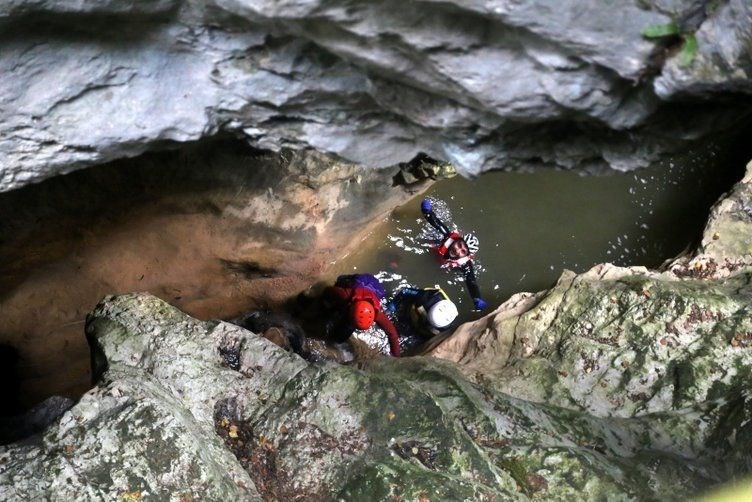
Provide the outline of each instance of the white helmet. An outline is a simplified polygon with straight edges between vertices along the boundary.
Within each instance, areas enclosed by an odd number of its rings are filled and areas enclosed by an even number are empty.
[[[470,233],[464,236],[463,239],[466,243],[471,254],[476,254],[479,249],[479,240],[475,235]]]
[[[427,315],[429,323],[434,327],[438,329],[443,329],[449,326],[455,319],[458,315],[458,311],[454,303],[447,299],[442,299],[429,308]]]

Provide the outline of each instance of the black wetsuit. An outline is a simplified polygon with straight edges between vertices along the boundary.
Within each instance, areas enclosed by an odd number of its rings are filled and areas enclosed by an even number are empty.
[[[467,290],[474,301],[482,298],[479,287],[477,283],[474,267],[473,260],[470,259],[460,267],[463,273]],[[423,212],[423,215],[430,225],[442,234],[442,239],[445,240],[451,235],[451,231],[438,217],[433,210],[427,212]],[[442,259],[447,260],[451,260],[447,251]]]
[[[449,299],[444,291],[439,288],[424,288],[404,287],[397,292],[393,301],[399,318],[405,319],[420,336],[428,337],[436,335],[449,329],[450,325],[442,329],[434,328],[427,319],[427,311],[438,302],[442,300]]]

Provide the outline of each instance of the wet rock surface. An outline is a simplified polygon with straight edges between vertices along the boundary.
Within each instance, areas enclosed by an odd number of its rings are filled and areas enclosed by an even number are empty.
[[[3,30],[0,66],[6,68],[0,93],[0,192],[79,168],[225,132],[238,136],[261,148],[312,147],[369,166],[386,166],[410,160],[419,152],[454,163],[462,174],[474,174],[486,169],[554,165],[565,168],[629,170],[649,163],[667,152],[682,149],[697,138],[726,130],[750,116],[750,5],[744,0],[721,2],[614,2],[570,0],[559,2],[386,2],[315,0],[308,2],[245,2],[177,0],[145,2],[76,2],[52,0],[5,3],[0,13]],[[648,39],[642,33],[671,25],[668,37]]]
[[[451,364],[430,358],[374,359],[366,370],[329,363],[311,364],[255,334],[225,322],[199,322],[154,297],[141,293],[106,298],[88,318],[87,330],[99,383],[45,432],[37,443],[0,446],[0,498],[13,499],[56,497],[86,499],[194,497],[209,500],[241,500],[363,498],[383,500],[535,498],[541,499],[624,495],[641,498],[675,498],[745,470],[743,457],[748,449],[748,401],[745,393],[635,417],[599,417],[587,412],[518,399],[481,380],[472,384]],[[223,347],[234,347],[229,364]]]

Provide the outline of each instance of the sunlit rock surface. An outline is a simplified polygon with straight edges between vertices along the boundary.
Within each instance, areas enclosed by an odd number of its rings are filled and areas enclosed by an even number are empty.
[[[749,449],[746,396],[635,418],[602,418],[578,411],[519,400],[500,392],[497,386],[470,382],[448,363],[427,358],[378,360],[365,370],[332,364],[314,365],[241,328],[226,323],[197,321],[152,296],[135,294],[106,298],[90,316],[87,325],[96,373],[103,374],[98,385],[37,440],[0,448],[0,499],[76,498],[85,500],[190,498],[206,500],[292,500],[298,497],[318,499],[489,500],[500,498],[598,498],[620,495],[642,498],[673,498],[721,480],[746,467],[739,460]]]
[[[749,115],[749,50],[751,21],[748,2],[598,1],[397,2],[170,0],[107,2],[57,0],[11,1],[0,7],[0,67],[4,68],[0,88],[0,192],[88,165],[229,131],[261,148],[311,147],[369,166],[385,166],[408,160],[420,152],[452,162],[466,175],[484,170],[546,164],[567,168],[627,170],[642,166],[707,134],[721,134]],[[682,34],[650,41],[641,35],[645,29],[674,22]],[[689,62],[682,60],[681,44],[692,36],[698,46]]]

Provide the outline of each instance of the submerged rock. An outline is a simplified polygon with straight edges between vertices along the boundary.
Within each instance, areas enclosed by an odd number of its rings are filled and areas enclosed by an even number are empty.
[[[314,0],[303,2],[242,2],[186,0],[95,2],[13,0],[0,7],[0,24],[4,29],[0,65],[11,70],[3,74],[0,99],[0,192],[86,166],[224,132],[243,137],[255,146],[268,149],[312,147],[371,167],[407,162],[420,152],[454,163],[462,174],[471,175],[492,168],[514,168],[544,164],[568,168],[629,170],[649,163],[664,153],[682,149],[699,137],[723,132],[750,115],[749,4],[743,0],[724,2],[665,2],[541,1],[389,2]],[[675,23],[684,31],[667,40],[644,38],[644,31]],[[693,40],[696,47],[689,65],[676,41]]]
[[[727,478],[745,467],[736,461],[750,447],[747,430],[748,403],[744,392],[724,401],[632,418],[611,418],[511,397],[486,383],[470,383],[451,364],[427,358],[373,360],[366,371],[334,364],[311,364],[258,336],[230,323],[197,321],[150,295],[136,294],[106,298],[88,318],[87,329],[99,383],[45,432],[38,444],[0,446],[0,499],[76,498],[92,500],[122,498],[199,498],[209,500],[299,499],[401,499],[592,498],[621,495],[639,498],[674,498]],[[238,356],[229,364],[222,351],[231,346]]]

